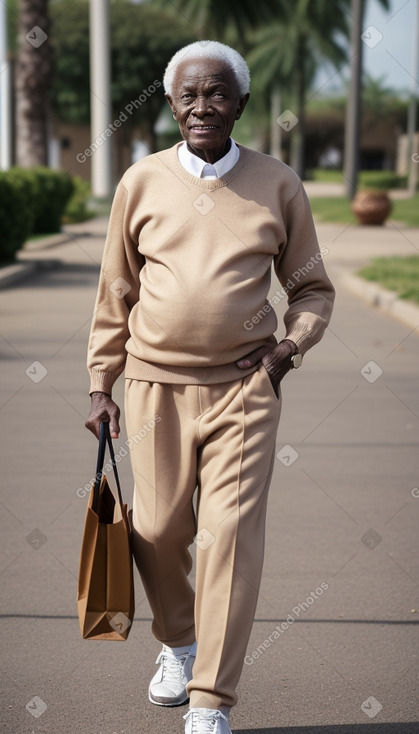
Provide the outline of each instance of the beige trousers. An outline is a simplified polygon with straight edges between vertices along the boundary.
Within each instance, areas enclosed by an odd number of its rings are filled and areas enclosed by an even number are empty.
[[[263,563],[266,505],[273,464],[276,434],[280,412],[280,400],[275,395],[264,366],[242,380],[215,385],[171,385],[126,379],[125,408],[128,437],[144,436],[132,443],[131,458],[135,482],[133,508],[134,554],[154,617],[152,631],[157,639],[171,646],[183,646],[198,641],[192,681],[188,685],[191,706],[215,708],[235,705],[237,698],[235,691],[241,672],[255,612]],[[193,562],[188,548],[195,540],[196,546],[196,573],[195,592],[188,579]],[[149,420],[153,424],[158,421],[150,431],[140,430]],[[197,489],[197,510],[195,514],[192,500]]]

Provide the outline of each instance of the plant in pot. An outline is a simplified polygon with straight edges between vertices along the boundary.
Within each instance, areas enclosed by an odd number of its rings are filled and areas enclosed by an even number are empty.
[[[382,225],[388,217],[392,209],[392,202],[387,192],[389,188],[397,186],[397,177],[393,174],[389,172],[364,172],[361,180],[362,188],[356,195],[351,204],[351,208],[361,225]]]

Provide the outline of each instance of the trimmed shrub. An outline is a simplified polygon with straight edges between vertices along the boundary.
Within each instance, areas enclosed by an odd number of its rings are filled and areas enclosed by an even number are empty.
[[[32,234],[44,234],[56,232],[60,230],[62,218],[67,205],[72,196],[74,190],[79,186],[79,198],[74,205],[79,211],[82,207],[82,190],[87,202],[86,183],[83,189],[80,184],[74,183],[72,178],[67,173],[50,169],[46,167],[36,167],[27,169],[13,166],[8,172],[0,172],[0,259],[2,263],[14,261],[17,252]]]
[[[17,175],[12,170],[8,172],[0,172],[0,263],[14,262],[16,256],[16,252],[20,249],[31,232],[35,216],[36,183],[31,178]]]
[[[9,177],[11,177],[25,194],[25,220],[27,227],[26,239],[32,234],[36,215],[38,196],[38,186],[36,177],[32,169],[28,169],[16,167],[12,167],[8,172]]]
[[[406,180],[391,171],[375,171],[373,170],[369,171],[365,170],[360,172],[360,184],[362,188],[376,190],[386,190],[400,188],[406,185]]]
[[[37,184],[37,198],[35,218],[33,229],[33,234],[53,233],[59,231],[61,226],[61,219],[67,204],[73,192],[74,186],[70,175],[64,172],[55,170],[45,167],[35,167],[30,170],[35,176]]]
[[[78,176],[74,176],[72,179],[74,187],[73,194],[68,202],[62,219],[63,223],[72,223],[85,221],[93,216],[93,212],[88,210],[88,205],[91,194],[90,183]]]

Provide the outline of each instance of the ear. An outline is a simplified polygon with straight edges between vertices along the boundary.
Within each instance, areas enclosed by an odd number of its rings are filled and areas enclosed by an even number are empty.
[[[171,108],[174,119],[177,119],[177,114],[175,105],[172,98],[169,94],[165,94],[165,96]]]
[[[239,104],[237,110],[235,120],[239,120],[243,112],[250,97],[250,93],[247,93],[246,95],[239,100]]]

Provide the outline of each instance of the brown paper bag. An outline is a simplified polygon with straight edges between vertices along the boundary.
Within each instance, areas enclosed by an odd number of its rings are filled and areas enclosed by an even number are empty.
[[[84,639],[117,640],[127,640],[134,614],[134,591],[131,543],[131,524],[127,506],[123,502],[108,423],[102,423],[100,429],[99,450],[96,477],[91,490],[85,520],[79,568],[77,605],[81,634]],[[118,492],[118,500],[116,500],[103,473],[103,468],[106,442],[109,446]]]

